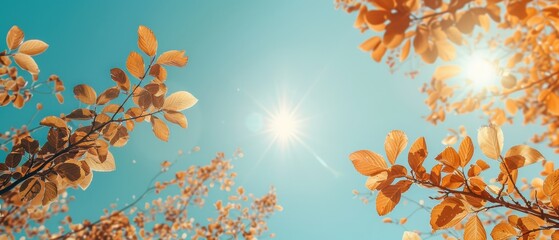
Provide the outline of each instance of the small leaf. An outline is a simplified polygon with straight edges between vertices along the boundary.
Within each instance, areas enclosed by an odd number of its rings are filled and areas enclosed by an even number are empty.
[[[16,49],[22,42],[24,38],[24,33],[18,26],[14,26],[8,31],[7,35],[6,40],[7,45],[10,50]]]
[[[152,128],[153,132],[154,132],[155,136],[164,141],[168,141],[169,134],[169,130],[167,126],[163,121],[158,118],[154,116],[151,117]]]
[[[40,40],[30,40],[23,42],[19,48],[18,52],[32,56],[40,54],[45,51],[48,47],[48,44]]]
[[[503,150],[504,139],[502,131],[500,128],[494,125],[486,126],[481,128],[478,132],[478,143],[483,153],[488,157],[497,160],[500,156],[502,148]]]
[[[86,105],[91,105],[95,104],[97,96],[95,90],[91,87],[85,84],[79,84],[74,87],[73,92],[76,98],[83,103],[88,104]]]
[[[408,155],[408,162],[412,170],[417,171],[419,168],[423,163],[426,158],[428,153],[426,144],[425,139],[424,137],[420,137],[414,142],[410,148]]]
[[[143,59],[140,54],[137,53],[137,52],[131,51],[126,62],[126,67],[129,72],[135,77],[139,79],[142,79],[144,75],[144,71],[145,67]]]
[[[127,75],[122,69],[118,68],[114,68],[110,70],[110,72],[112,80],[116,82],[120,89],[126,92],[128,92],[130,88],[130,83],[129,79]]]
[[[145,53],[149,56],[154,56],[157,50],[157,41],[155,36],[151,29],[148,28],[144,26],[139,26],[138,31],[138,47]]]
[[[183,128],[187,128],[188,122],[187,124],[187,119],[185,115],[179,112],[166,111],[164,114],[165,119],[172,123],[174,123],[182,127]]]
[[[463,167],[467,165],[470,161],[473,155],[474,151],[474,147],[471,138],[467,135],[462,141],[459,147],[459,151],[460,159],[461,160],[460,165]]]
[[[163,110],[169,111],[173,111],[177,112],[182,111],[191,107],[195,105],[198,101],[193,95],[188,92],[184,91],[180,91],[172,94],[166,98],[162,107]]]
[[[163,52],[165,53],[161,54],[157,60],[158,64],[174,66],[181,67],[185,66],[189,58],[184,56],[184,51],[170,50],[172,51]]]
[[[404,150],[407,145],[408,141],[407,137],[403,131],[397,130],[392,130],[387,136],[385,140],[385,149],[386,155],[391,164],[395,164],[395,162],[399,154]]]
[[[368,150],[360,150],[352,153],[349,157],[353,164],[356,170],[362,174],[368,176],[374,176],[382,172],[387,171],[387,166],[386,162],[382,156],[376,153],[372,152]]]

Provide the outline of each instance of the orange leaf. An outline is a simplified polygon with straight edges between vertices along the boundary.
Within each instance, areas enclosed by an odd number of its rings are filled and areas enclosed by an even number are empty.
[[[156,38],[152,30],[144,26],[139,26],[138,31],[138,45],[141,50],[149,56],[154,56],[157,50],[157,46],[158,46]]]
[[[160,64],[174,66],[181,67],[185,66],[188,60],[188,57],[184,56],[184,51],[170,50],[172,51],[163,52],[165,53],[161,54],[157,60],[157,63]]]
[[[441,66],[437,67],[432,77],[436,80],[442,81],[456,76],[462,72],[460,71],[462,71],[460,67],[456,65],[447,65],[445,66]]]
[[[367,150],[360,150],[352,153],[349,157],[353,164],[356,170],[362,174],[368,176],[374,176],[382,172],[387,171],[387,166],[386,162],[382,156],[374,152]]]
[[[519,155],[525,158],[525,160],[523,166],[529,165],[543,160],[545,159],[541,153],[537,150],[526,145],[517,145],[512,147],[506,152],[505,156],[508,157]]]
[[[12,50],[18,47],[22,42],[24,38],[24,33],[19,27],[15,26],[14,26],[7,32],[6,42],[9,49]]]
[[[379,216],[383,216],[391,212],[399,202],[401,197],[401,193],[399,187],[393,185],[385,188],[380,191],[376,199],[376,209]]]
[[[476,214],[469,218],[469,219],[466,224],[464,232],[464,240],[486,240],[487,238],[484,226]]]
[[[154,116],[151,117],[152,128],[153,132],[154,132],[155,136],[164,141],[168,141],[169,134],[169,130],[167,126],[163,121],[158,118]]]
[[[193,95],[188,92],[184,91],[180,91],[172,94],[166,98],[162,107],[163,110],[168,111],[176,111],[174,112],[182,111],[191,107],[195,105],[198,101]]]
[[[73,90],[73,92],[76,98],[80,101],[88,105],[94,105],[96,101],[97,95],[94,89],[91,87],[85,84],[79,84],[81,85],[76,85]]]
[[[40,40],[30,40],[23,42],[19,48],[18,52],[32,56],[40,54],[45,51],[48,47],[48,44]]]
[[[126,67],[129,72],[135,77],[139,79],[142,79],[144,75],[144,70],[145,68],[143,59],[140,54],[134,51],[131,51],[129,55],[126,62]]]
[[[389,132],[385,140],[385,150],[387,157],[391,164],[394,164],[399,154],[404,150],[407,145],[408,141],[407,137],[403,131],[398,130],[394,130],[390,132]]]
[[[402,48],[400,55],[400,61],[403,62],[408,57],[410,50],[411,42],[412,41],[408,39],[405,43],[403,47]]]
[[[504,139],[502,131],[500,128],[494,125],[486,126],[481,128],[478,132],[478,143],[482,152],[488,157],[496,160],[499,159],[502,148],[503,150]]]
[[[166,119],[170,122],[174,123],[182,127],[183,128],[187,128],[188,122],[187,124],[187,119],[185,115],[179,112],[176,112],[168,111],[164,113],[165,120]]]
[[[439,204],[434,207],[431,212],[431,216],[430,223],[433,230],[444,229],[452,227],[459,223],[467,214],[464,204],[462,201],[454,197],[447,197]]]
[[[454,168],[452,169],[457,169],[461,162],[459,154],[457,153],[455,149],[451,147],[446,147],[435,159],[437,160],[449,167]]]
[[[20,53],[15,53],[13,57],[17,65],[21,68],[27,71],[32,74],[38,74],[39,70],[38,66],[32,57],[26,54]]]
[[[559,193],[559,170],[556,170],[545,178],[543,185],[543,190],[545,194],[551,197]]]
[[[504,221],[495,226],[491,232],[491,237],[495,240],[508,240],[512,238],[516,238],[517,236],[517,232],[515,228],[510,224]]]
[[[466,166],[471,159],[473,155],[474,151],[474,147],[471,138],[468,136],[466,136],[462,141],[459,147],[459,151],[460,159],[461,160],[460,164],[462,167]]]
[[[65,121],[58,117],[54,116],[47,116],[40,121],[40,124],[46,126],[58,128],[67,128],[67,125]]]
[[[122,90],[127,92],[130,88],[130,82],[125,72],[119,68],[114,68],[110,70],[112,80],[116,82],[120,88]]]
[[[417,170],[423,163],[426,158],[428,153],[427,148],[424,137],[420,137],[414,142],[410,148],[408,155],[408,162],[412,170],[417,171]]]

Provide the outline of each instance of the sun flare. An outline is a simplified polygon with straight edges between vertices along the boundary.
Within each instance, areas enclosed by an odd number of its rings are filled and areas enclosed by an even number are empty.
[[[271,113],[269,117],[267,127],[267,131],[275,138],[282,148],[284,148],[288,145],[293,142],[300,137],[300,119],[297,118],[295,111],[284,106],[283,106],[274,113]]]
[[[499,74],[497,66],[488,59],[478,54],[475,54],[467,59],[466,64],[465,72],[468,79],[472,81],[473,85],[477,88],[483,88],[491,86],[496,84],[499,78]]]

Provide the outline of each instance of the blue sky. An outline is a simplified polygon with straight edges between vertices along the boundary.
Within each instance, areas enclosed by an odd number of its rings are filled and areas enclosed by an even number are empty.
[[[429,79],[432,67],[421,67],[422,74],[414,80],[403,77],[404,70],[411,70],[412,64],[405,64],[400,72],[390,74],[386,65],[373,62],[367,53],[362,52],[356,47],[368,37],[352,27],[355,16],[335,9],[332,1],[301,1],[99,1],[13,2],[1,16],[0,33],[5,33],[14,24],[25,31],[27,39],[38,38],[50,44],[48,51],[37,58],[43,78],[56,72],[69,88],[64,94],[67,100],[64,105],[48,104],[55,100],[49,95],[36,95],[27,110],[16,110],[11,107],[0,108],[1,128],[16,127],[27,121],[33,113],[33,105],[40,100],[45,106],[39,117],[67,112],[80,105],[71,95],[71,88],[76,84],[85,83],[100,89],[111,85],[109,70],[114,67],[123,67],[129,51],[137,49],[137,25],[146,25],[154,31],[159,40],[159,50],[184,49],[189,57],[187,68],[169,70],[168,88],[174,91],[187,90],[200,100],[195,107],[186,111],[190,127],[185,130],[173,125],[168,143],[157,141],[146,123],[136,129],[125,148],[113,149],[117,162],[117,171],[109,173],[97,173],[88,191],[74,190],[69,192],[77,198],[71,206],[75,219],[94,218],[118,198],[119,205],[132,201],[131,196],[142,191],[162,160],[174,158],[178,149],[188,150],[198,145],[203,150],[188,157],[178,165],[202,164],[220,150],[230,154],[238,147],[244,150],[245,158],[236,161],[237,184],[258,195],[265,193],[271,185],[275,186],[284,211],[276,214],[270,221],[270,228],[281,239],[400,239],[403,229],[397,226],[382,224],[372,205],[364,205],[351,194],[352,189],[364,190],[365,178],[356,172],[348,159],[350,152],[361,149],[369,149],[382,153],[385,135],[392,129],[404,130],[412,140],[420,136],[427,136],[431,155],[444,148],[439,141],[448,133],[447,129],[465,125],[471,134],[486,121],[477,113],[466,116],[450,116],[448,121],[435,127],[421,119],[429,110],[423,103],[425,96],[417,92],[421,84]],[[266,117],[266,110],[275,111],[282,100],[300,106],[296,114],[305,120],[300,127],[304,144],[294,142],[287,149],[275,144],[265,151],[273,136],[256,132],[251,124],[255,116]],[[514,128],[505,126],[506,146],[525,142],[537,128]],[[430,230],[424,214],[410,219],[408,229]],[[414,199],[426,199],[428,192],[413,187],[407,196]],[[391,216],[395,218],[404,216],[413,208],[400,205]],[[330,170],[320,163],[317,157],[327,164]],[[552,153],[543,151],[546,156]]]

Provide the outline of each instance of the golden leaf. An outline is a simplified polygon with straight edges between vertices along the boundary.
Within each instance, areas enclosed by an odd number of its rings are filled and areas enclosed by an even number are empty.
[[[485,126],[478,130],[478,144],[480,148],[484,155],[490,158],[495,160],[499,159],[502,148],[503,150],[504,139],[502,131],[499,127],[494,125]]]
[[[385,143],[385,150],[387,157],[391,164],[394,164],[399,154],[404,150],[407,145],[408,141],[407,137],[403,131],[397,130],[393,130],[386,136]]]
[[[173,66],[182,67],[186,65],[188,60],[188,57],[184,56],[184,51],[171,50],[171,51],[164,52],[164,53],[159,56],[156,63],[164,65],[168,65]]]
[[[410,148],[408,155],[408,162],[412,170],[417,171],[417,170],[423,163],[426,158],[428,153],[426,144],[425,139],[424,137],[420,137],[414,142]]]
[[[519,155],[524,157],[525,159],[523,167],[524,166],[529,165],[543,160],[545,159],[541,153],[537,150],[526,145],[517,145],[512,147],[507,151],[505,155],[506,157],[510,157],[515,155]]]
[[[478,217],[476,213],[475,215],[471,216],[467,222],[465,227],[464,234],[464,240],[486,240],[487,238],[484,226]]]
[[[76,98],[80,101],[88,105],[94,105],[96,101],[97,95],[94,89],[91,87],[85,84],[79,84],[74,87],[73,92]]]
[[[148,28],[144,26],[139,26],[138,31],[138,47],[145,53],[150,57],[155,55],[157,50],[157,41],[155,36],[151,29]]]
[[[409,231],[404,231],[402,238],[402,240],[421,240],[421,238],[418,233]]]
[[[399,202],[401,197],[401,193],[399,188],[396,186],[392,185],[385,188],[380,191],[376,199],[376,209],[379,216],[383,216],[391,212]]]
[[[370,191],[378,190],[377,187],[385,181],[387,180],[388,173],[385,171],[386,172],[381,172],[373,176],[368,177],[366,182],[365,185]]]
[[[517,236],[517,232],[515,228],[510,224],[504,221],[495,226],[491,232],[491,237],[495,240],[508,240],[512,238],[516,238]]]
[[[102,161],[99,158],[99,157],[89,153],[86,154],[84,158],[85,161],[88,165],[92,171],[105,172],[110,172],[115,170],[116,166],[114,157],[111,152],[107,152],[106,160]]]
[[[18,52],[32,56],[37,55],[42,53],[48,48],[48,44],[40,40],[30,40],[23,42],[23,44],[19,47]]]
[[[543,185],[543,190],[546,195],[551,197],[559,193],[559,170],[556,170],[545,178]]]
[[[460,156],[453,147],[446,147],[435,159],[439,161],[449,167],[456,169],[460,166],[461,162]]]
[[[62,119],[58,117],[54,116],[47,116],[40,121],[40,125],[42,125],[57,128],[67,128],[67,126],[66,122]]]
[[[153,132],[154,132],[155,136],[164,141],[168,141],[169,134],[169,130],[167,126],[163,121],[158,118],[154,116],[151,117],[152,128]]]
[[[96,104],[101,105],[103,105],[116,98],[119,96],[120,91],[118,87],[112,87],[107,89],[102,93],[100,94],[96,101]]]
[[[184,91],[179,91],[172,94],[166,98],[162,107],[163,110],[168,111],[173,111],[178,112],[189,108],[195,105],[198,101],[193,95],[188,92]]]
[[[16,49],[22,42],[24,38],[24,33],[19,27],[15,26],[14,26],[8,31],[7,35],[6,40],[7,45],[10,50]]]
[[[441,203],[437,205],[431,210],[431,214],[430,223],[433,230],[444,229],[452,227],[459,223],[467,214],[464,204],[462,201],[454,197],[446,197]]]
[[[474,147],[471,138],[467,135],[462,141],[459,147],[459,151],[460,159],[461,160],[460,165],[463,167],[467,165],[471,159],[473,155],[474,151]]]
[[[39,70],[38,66],[32,57],[26,54],[20,53],[14,53],[13,57],[17,65],[21,68],[27,71],[32,74],[38,74]]]
[[[114,68],[110,70],[112,80],[116,82],[121,90],[125,91],[127,93],[130,88],[130,82],[128,77],[124,71],[119,68]]]
[[[372,176],[388,170],[386,162],[382,156],[374,152],[367,150],[362,150],[352,153],[349,157],[353,164],[356,170],[362,174],[368,176]]]
[[[188,123],[185,115],[179,112],[166,111],[164,114],[165,119],[182,127],[183,128],[187,128]]]
[[[129,72],[135,77],[139,79],[142,79],[144,75],[144,71],[145,67],[143,59],[140,54],[134,51],[131,51],[129,55],[126,62],[126,67]]]

